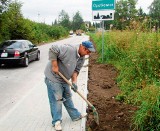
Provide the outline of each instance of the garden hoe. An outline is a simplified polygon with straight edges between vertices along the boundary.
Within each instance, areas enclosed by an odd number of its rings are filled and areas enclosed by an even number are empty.
[[[96,112],[96,108],[84,97],[77,89],[76,93],[83,98],[83,101],[84,99],[91,108],[92,108],[93,112],[93,116],[95,121],[98,126],[99,124],[99,116],[97,110]],[[59,72],[58,74],[72,87],[74,88],[72,84]]]

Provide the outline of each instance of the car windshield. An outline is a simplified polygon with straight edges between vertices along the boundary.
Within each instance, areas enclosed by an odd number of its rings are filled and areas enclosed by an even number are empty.
[[[7,41],[3,42],[1,45],[0,43],[0,48],[9,48],[7,49],[11,48],[15,49],[20,48],[22,48],[22,46],[21,42],[15,41]]]

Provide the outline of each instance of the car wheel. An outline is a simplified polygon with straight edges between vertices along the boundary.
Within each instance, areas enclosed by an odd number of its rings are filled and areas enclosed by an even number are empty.
[[[36,60],[39,61],[40,59],[40,52],[37,52],[37,56]]]
[[[23,65],[24,67],[28,67],[29,63],[29,58],[26,56],[24,60],[24,64]]]

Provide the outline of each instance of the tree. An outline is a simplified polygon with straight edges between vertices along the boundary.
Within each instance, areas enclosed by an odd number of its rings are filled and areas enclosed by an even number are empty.
[[[7,10],[9,2],[11,1],[9,0],[0,0],[0,41],[2,38],[1,39],[2,35],[2,25],[3,13],[6,9]]]
[[[70,30],[71,23],[70,22],[68,13],[67,13],[63,10],[62,10],[59,15],[58,19],[58,23],[62,26],[66,28],[68,30]]]
[[[8,10],[5,14],[6,18],[5,16],[5,19],[8,19],[7,22],[10,34],[11,39],[18,39],[22,36],[23,32],[22,27],[23,29],[23,16],[21,12],[21,10],[22,4],[15,1],[16,2],[14,2],[9,5],[9,9]]]
[[[3,10],[4,12],[7,8],[10,2],[10,0],[0,0],[0,16],[3,12]]]
[[[80,26],[83,24],[83,19],[79,11],[77,11],[75,15],[73,17],[72,26],[74,31],[79,30],[77,29],[82,29],[80,28],[84,26]]]
[[[115,26],[119,29],[123,30],[123,29],[127,28],[128,25],[129,27],[130,21],[130,20],[135,19],[136,15],[137,15],[137,11],[135,6],[137,2],[137,0],[122,0],[118,1],[116,5],[115,20]]]
[[[153,23],[157,26],[155,27],[158,28],[160,27],[160,0],[154,0],[150,6],[149,7],[149,14],[152,19],[153,21],[154,19]]]
[[[111,20],[107,21],[104,21],[104,29],[109,30],[110,30],[110,25],[113,25],[113,21]]]
[[[143,17],[143,19],[146,15],[146,13],[144,13],[142,8],[141,7],[138,9],[138,13],[137,13],[139,17]]]
[[[68,36],[68,32],[64,27],[60,26],[48,25],[44,23],[37,23],[28,19],[24,19],[22,12],[21,14],[21,9],[22,5],[21,2],[16,2],[19,0],[14,0],[14,2],[12,2],[5,8],[7,9],[3,9],[2,14],[0,14],[1,19],[0,32],[0,41],[2,41],[10,39],[27,39],[31,41],[36,44],[36,43],[40,43],[51,40],[61,38],[59,37],[64,37]],[[56,21],[54,22],[58,24]],[[0,5],[1,7],[1,2]],[[2,0],[4,1],[6,0]]]
[[[95,27],[95,23],[93,21],[93,27]]]
[[[53,25],[58,25],[58,23],[56,19],[55,18],[54,24],[52,22],[52,26]]]
[[[148,14],[144,13],[142,8],[141,7],[138,9],[138,13],[137,14],[140,22],[142,22],[147,15]]]
[[[32,31],[31,27],[30,22],[29,22],[23,18],[23,16],[21,12],[21,10],[22,4],[20,2],[16,2],[16,1],[14,2],[9,4],[8,10],[3,13],[2,27],[0,28],[2,28],[2,32],[1,34],[3,38],[3,40],[10,39],[30,39],[34,36],[32,36]]]

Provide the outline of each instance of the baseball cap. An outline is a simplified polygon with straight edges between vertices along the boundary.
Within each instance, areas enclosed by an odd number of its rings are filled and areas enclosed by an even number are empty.
[[[89,51],[94,52],[96,51],[94,47],[92,42],[88,41],[84,41],[83,43],[82,41],[82,45],[86,47]]]

